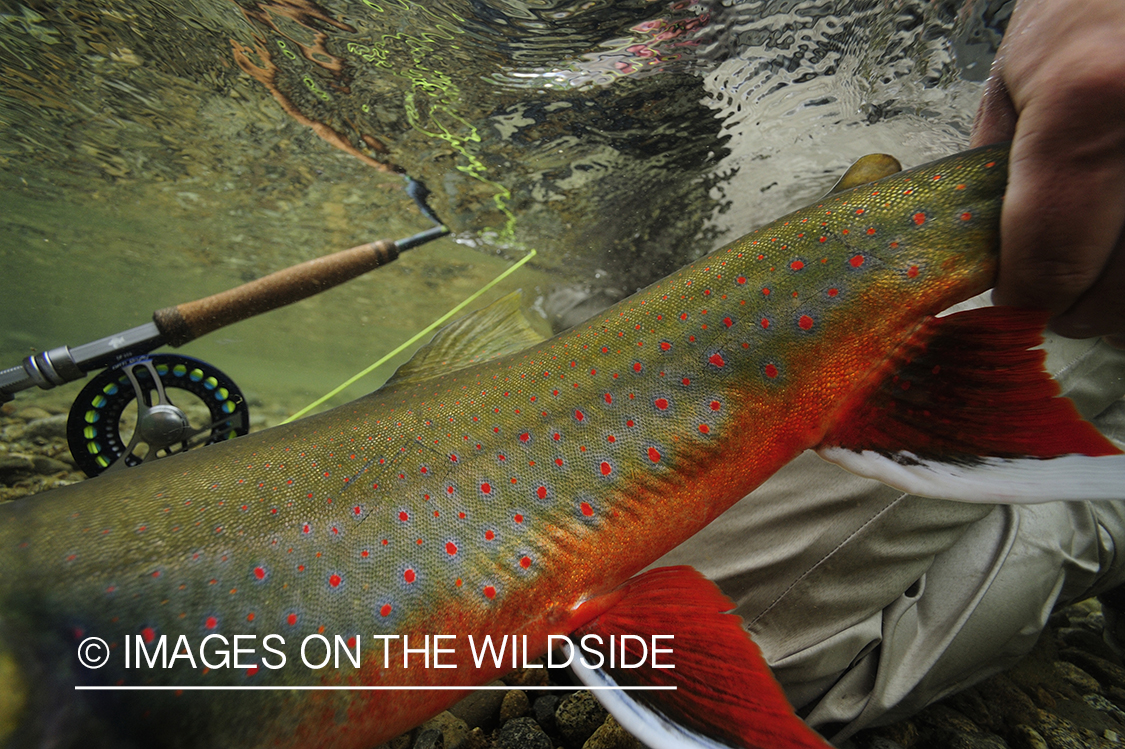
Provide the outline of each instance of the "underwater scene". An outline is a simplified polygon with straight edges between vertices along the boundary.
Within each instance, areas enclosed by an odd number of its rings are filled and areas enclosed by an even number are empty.
[[[640,572],[738,500],[743,479],[725,466],[761,443],[766,456],[751,458],[756,485],[817,441],[796,442],[817,428],[739,416],[746,397],[788,414],[807,399],[768,388],[800,383],[798,364],[717,338],[740,325],[800,342],[829,328],[866,331],[858,349],[874,349],[893,327],[878,312],[835,312],[837,299],[863,292],[876,252],[850,238],[840,245],[840,282],[810,237],[769,223],[823,199],[841,216],[863,214],[833,187],[866,154],[890,153],[908,170],[967,150],[979,101],[1015,3],[983,0],[79,0],[2,2],[0,10],[0,503],[20,507],[0,517],[0,603],[35,601],[0,612],[0,747],[337,747],[409,749],[658,749],[668,746],[814,747],[869,749],[1112,747],[1125,740],[1125,662],[1101,637],[1107,618],[1094,598],[1055,609],[1030,655],[976,684],[833,735],[859,714],[813,714],[817,676],[792,659],[780,690],[728,608],[754,629],[760,621],[727,585],[753,578],[718,559],[737,529],[698,542],[700,572]],[[654,620],[685,644],[677,678],[553,668],[563,651],[529,646],[528,637],[580,633],[620,639],[619,657],[657,660],[660,634]],[[293,646],[313,636],[337,653],[334,670],[196,667],[206,636],[278,632]],[[918,171],[934,182],[954,173],[984,196],[949,206],[949,224],[986,236],[973,222],[997,219],[1006,151]],[[471,683],[438,670],[438,640],[413,649],[393,638],[403,633],[461,638],[506,633],[513,648]],[[185,305],[369,242],[344,272],[306,265],[224,318],[218,302]],[[776,260],[787,280],[759,282],[737,262],[760,250],[730,243],[760,228],[799,253]],[[427,658],[409,691],[343,691],[400,684],[357,653],[373,636],[387,658]],[[874,644],[839,666],[872,666],[836,691],[843,704],[876,682]],[[737,307],[737,293],[788,298],[796,274],[791,318]],[[966,268],[941,299],[979,294],[985,260],[956,258]],[[117,661],[100,673],[73,657],[95,634]],[[162,638],[182,670],[134,673]],[[951,260],[918,253],[893,279],[904,285]],[[929,529],[954,525],[929,499],[910,510]],[[652,358],[698,347],[698,375]],[[1098,457],[1118,449],[1084,422],[1078,440]],[[643,315],[702,324],[680,338]],[[1067,411],[1041,417],[1067,436],[1079,433]],[[767,542],[787,549],[781,514],[767,522]],[[463,668],[482,652],[465,642],[447,656]],[[750,395],[724,381],[730,371],[758,378]],[[958,523],[985,517],[980,505],[956,504]],[[902,466],[926,458],[876,445]],[[823,476],[802,457],[787,475]],[[897,165],[843,187],[895,177]],[[915,225],[940,223],[936,213],[911,213]],[[659,282],[648,297],[606,309]],[[817,399],[850,404],[840,388]],[[856,416],[855,435],[880,429]],[[340,670],[340,647],[358,655]]]

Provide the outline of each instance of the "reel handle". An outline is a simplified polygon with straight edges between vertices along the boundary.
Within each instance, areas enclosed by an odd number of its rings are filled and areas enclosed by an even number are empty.
[[[404,247],[394,241],[378,240],[298,264],[209,297],[158,310],[153,315],[154,324],[169,344],[177,347],[217,329],[316,294],[395,260]]]

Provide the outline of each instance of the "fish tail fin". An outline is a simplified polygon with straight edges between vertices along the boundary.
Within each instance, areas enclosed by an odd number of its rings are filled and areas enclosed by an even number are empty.
[[[614,604],[571,634],[574,672],[591,687],[665,687],[659,691],[601,689],[594,693],[625,729],[646,745],[684,749],[743,747],[750,749],[826,749],[830,745],[796,716],[758,649],[741,626],[741,618],[727,613],[734,605],[716,586],[691,567],[670,567],[651,570],[627,581],[613,593]]]
[[[842,406],[817,453],[853,472],[879,480],[913,494],[973,502],[1029,503],[1056,500],[1125,499],[1125,454],[1081,417],[1044,369],[1045,353],[1038,349],[1048,314],[1042,311],[987,306],[925,321],[885,364],[867,389]]]

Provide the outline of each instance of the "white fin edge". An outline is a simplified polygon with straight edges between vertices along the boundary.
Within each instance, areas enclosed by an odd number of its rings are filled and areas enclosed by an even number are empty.
[[[961,465],[924,459],[905,451],[896,454],[899,459],[868,450],[860,452],[836,446],[816,449],[819,456],[858,475],[875,479],[911,494],[974,503],[1032,504],[1060,500],[1125,500],[1125,455],[1100,456],[1070,455],[1049,459],[1006,459],[987,457],[972,465]]]
[[[596,689],[591,692],[622,727],[647,747],[654,749],[733,749],[729,746],[672,721],[667,717],[632,699],[628,691],[617,689]],[[583,658],[575,655],[572,642],[566,641],[565,646],[568,656],[573,656],[570,669],[586,687],[616,687],[620,685],[604,670],[587,668],[583,662]]]

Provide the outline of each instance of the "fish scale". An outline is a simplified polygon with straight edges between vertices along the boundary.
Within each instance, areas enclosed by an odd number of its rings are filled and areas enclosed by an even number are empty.
[[[688,537],[825,434],[846,397],[875,388],[874,374],[918,320],[991,285],[995,236],[1006,171],[1004,148],[943,161],[836,195],[774,222],[660,281],[577,328],[516,353],[415,381],[408,377],[327,414],[3,507],[0,519],[1,598],[10,623],[41,657],[62,659],[82,636],[95,633],[116,647],[128,635],[201,638],[213,633],[284,636],[289,644],[313,633],[363,638],[366,659],[360,669],[218,669],[123,670],[119,662],[76,678],[94,683],[224,685],[477,682],[503,671],[384,670],[369,635],[561,633],[580,602],[606,592]],[[368,747],[389,738],[455,699],[451,693],[253,693],[220,700],[201,695],[144,694],[123,705],[130,720],[173,726],[168,745]]]

